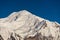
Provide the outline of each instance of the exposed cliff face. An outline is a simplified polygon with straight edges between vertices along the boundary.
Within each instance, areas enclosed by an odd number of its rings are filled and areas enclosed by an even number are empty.
[[[36,16],[25,10],[23,10],[19,12],[14,12],[9,16],[5,18],[1,18],[0,21],[0,40],[60,40],[60,24],[56,22],[51,22],[47,20],[40,17]]]

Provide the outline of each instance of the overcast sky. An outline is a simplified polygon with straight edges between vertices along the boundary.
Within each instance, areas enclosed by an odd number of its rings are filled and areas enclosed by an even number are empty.
[[[0,0],[0,18],[2,18],[6,17],[11,13],[15,11],[26,10],[27,10],[36,15],[49,20],[52,21],[56,21],[60,23],[60,0]]]

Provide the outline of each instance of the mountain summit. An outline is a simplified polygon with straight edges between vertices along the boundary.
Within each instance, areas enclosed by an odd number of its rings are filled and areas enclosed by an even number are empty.
[[[56,22],[52,22],[50,21],[37,16],[25,10],[24,10],[17,12],[13,12],[12,14],[5,18],[1,18],[0,21],[0,40],[60,40],[60,24]]]

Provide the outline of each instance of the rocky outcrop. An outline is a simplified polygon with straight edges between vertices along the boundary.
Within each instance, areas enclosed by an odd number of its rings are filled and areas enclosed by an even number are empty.
[[[52,22],[48,20],[42,18],[30,13],[31,12],[29,12],[25,10],[21,10],[23,11],[15,12],[14,12],[9,16],[5,18],[1,18],[0,21],[0,40],[60,40],[60,24],[56,22]]]

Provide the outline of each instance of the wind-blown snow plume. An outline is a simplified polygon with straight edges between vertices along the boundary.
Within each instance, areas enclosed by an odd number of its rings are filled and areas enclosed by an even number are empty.
[[[0,40],[60,40],[60,24],[56,22],[52,22],[37,16],[25,10],[21,10],[23,11],[15,12],[14,12],[9,16],[5,18],[1,18],[0,21]]]

